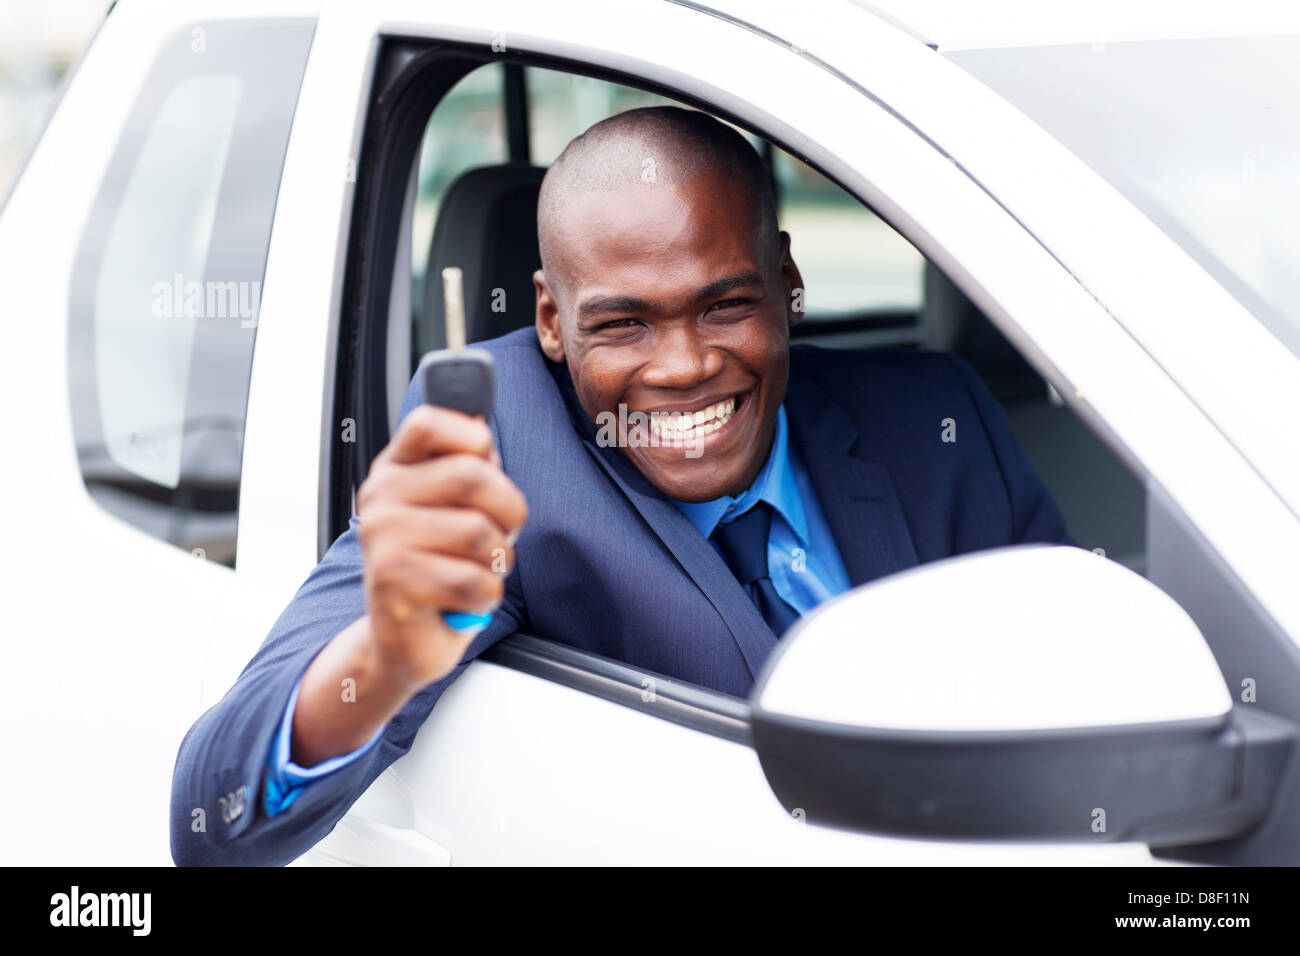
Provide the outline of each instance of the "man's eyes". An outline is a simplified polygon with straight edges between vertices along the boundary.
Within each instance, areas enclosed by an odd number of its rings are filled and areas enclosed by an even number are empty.
[[[731,309],[745,307],[752,305],[755,300],[748,298],[735,298],[721,301],[710,306],[708,311],[712,311],[720,309]]]
[[[627,328],[638,323],[638,319],[627,317],[603,323],[597,327],[600,330]]]
[[[734,298],[720,301],[709,306],[705,314],[720,310],[734,310],[746,308],[752,306],[756,301],[751,298]],[[631,328],[643,323],[640,319],[632,317],[625,317],[601,323],[595,327],[597,331],[611,331]]]

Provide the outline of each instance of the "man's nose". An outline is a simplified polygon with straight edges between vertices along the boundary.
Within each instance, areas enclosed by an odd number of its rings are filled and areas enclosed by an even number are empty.
[[[666,388],[689,388],[716,375],[721,369],[724,360],[721,351],[713,347],[694,330],[689,328],[664,329],[654,342],[654,355],[642,375],[643,383],[649,387]]]

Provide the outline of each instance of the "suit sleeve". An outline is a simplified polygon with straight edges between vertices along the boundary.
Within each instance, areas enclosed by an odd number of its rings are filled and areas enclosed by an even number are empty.
[[[293,717],[301,684],[301,679],[293,689],[268,757],[264,806],[269,816],[274,817],[290,805],[301,793],[306,786],[360,757],[374,745],[382,735],[382,728],[366,743],[349,753],[335,756],[309,768],[302,767],[290,760]]]
[[[1053,543],[1078,546],[1068,533],[1064,519],[1046,487],[1029,462],[1007,423],[1003,410],[973,370],[958,357],[944,353],[953,364],[976,408],[998,464],[1011,509],[1012,523],[1010,543]]]
[[[300,856],[327,835],[382,771],[408,751],[418,730],[445,689],[488,647],[519,628],[522,617],[517,571],[506,580],[506,596],[487,627],[476,636],[452,674],[417,693],[362,752],[349,755],[272,815],[267,806],[270,771],[268,758],[294,692],[311,662],[333,637],[365,613],[361,551],[354,517],[347,531],[336,540],[279,617],[262,644],[226,695],[195,722],[180,745],[173,776],[170,807],[171,851],[178,865],[283,865]],[[418,400],[413,386],[402,411],[404,417]]]

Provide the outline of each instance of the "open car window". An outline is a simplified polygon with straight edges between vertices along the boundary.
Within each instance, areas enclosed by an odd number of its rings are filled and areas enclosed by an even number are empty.
[[[742,129],[767,162],[777,193],[781,228],[792,234],[792,252],[808,285],[806,318],[797,328],[797,340],[827,347],[857,349],[935,349],[955,354],[973,368],[1005,411],[1010,427],[1055,498],[1077,543],[1107,555],[1141,572],[1145,563],[1146,492],[1142,483],[1057,396],[1028,362],[944,273],[878,214],[815,169],[766,140],[759,131]],[[536,191],[546,166],[570,138],[605,116],[640,106],[667,103],[701,108],[624,82],[574,75],[550,66],[495,62],[467,57],[447,70],[436,90],[425,94],[423,117],[407,136],[413,146],[396,163],[390,179],[414,184],[400,199],[408,204],[410,227],[393,249],[393,261],[409,265],[410,335],[394,340],[394,350],[361,367],[414,369],[425,350],[443,347],[440,282],[429,282],[447,264],[464,268],[470,341],[487,339],[532,325],[535,305],[531,276],[540,263],[536,248]],[[523,635],[503,641],[485,657],[637,707],[639,690],[663,678],[554,642]],[[700,728],[727,735],[731,720],[744,720],[745,702],[676,681],[687,697],[686,710],[713,699],[717,712],[700,719]],[[383,406],[409,384],[362,375],[357,383],[357,399],[378,409],[363,417],[388,440]],[[353,482],[382,443],[374,439],[354,464]],[[386,294],[371,297],[373,315],[387,315],[389,300]]]

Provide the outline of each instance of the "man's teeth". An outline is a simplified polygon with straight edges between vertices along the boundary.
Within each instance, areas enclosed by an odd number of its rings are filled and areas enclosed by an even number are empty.
[[[692,412],[651,413],[650,418],[651,433],[664,440],[675,441],[699,439],[723,428],[734,414],[737,400],[733,397],[726,400]]]

